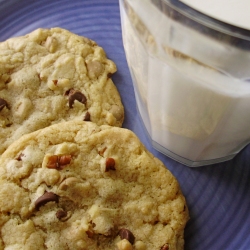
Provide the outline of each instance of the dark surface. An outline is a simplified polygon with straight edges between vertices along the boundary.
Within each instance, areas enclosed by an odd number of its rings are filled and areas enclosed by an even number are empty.
[[[94,40],[106,50],[107,56],[116,63],[118,70],[113,76],[113,80],[121,94],[123,103],[125,107],[125,118],[124,127],[133,130],[141,140],[154,155],[162,160],[179,181],[183,192],[187,200],[191,218],[185,230],[185,238],[186,242],[185,249],[192,250],[250,249],[250,170],[250,146],[247,147],[232,160],[224,163],[198,168],[189,168],[172,160],[153,149],[150,141],[147,137],[137,111],[131,78],[129,72],[124,52],[122,41],[118,0],[65,0],[57,1],[45,0],[41,1],[27,0],[23,1],[17,0],[0,1],[1,16],[0,21],[0,40],[2,41],[12,36],[23,35],[39,27],[51,27],[60,26],[80,35],[88,37]]]

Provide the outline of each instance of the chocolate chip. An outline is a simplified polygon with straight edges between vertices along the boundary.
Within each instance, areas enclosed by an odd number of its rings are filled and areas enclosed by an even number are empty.
[[[111,78],[113,75],[113,73],[108,73],[107,76],[107,78]]]
[[[48,160],[47,164],[47,168],[58,169],[56,170],[61,170],[67,165],[71,162],[71,155],[53,155],[49,157]]]
[[[115,160],[112,158],[107,158],[106,161],[106,165],[105,172],[109,171],[110,170],[116,170],[115,165]]]
[[[130,231],[127,229],[123,228],[119,230],[119,237],[120,235],[121,239],[125,239],[129,241],[133,246],[135,239],[135,238],[131,231]]]
[[[73,108],[74,101],[76,100],[80,102],[81,103],[85,104],[87,100],[84,94],[77,90],[75,90],[71,89],[68,93],[69,97],[69,107],[72,108]],[[66,93],[67,95],[67,92]]]
[[[169,245],[168,244],[164,244],[161,248],[160,250],[169,250]]]
[[[55,86],[56,84],[57,86],[58,80],[52,80]]]
[[[67,212],[63,210],[58,210],[56,213],[56,217],[60,220],[66,217],[67,217]]]
[[[44,194],[35,201],[35,205],[36,209],[38,209],[42,206],[49,202],[54,202],[58,203],[59,199],[59,196],[55,194],[52,192],[45,192]]]
[[[83,120],[86,121],[90,121],[90,113],[87,111],[85,115]]]
[[[93,238],[94,236],[94,232],[91,230],[87,230],[86,233],[88,237],[89,238]]]
[[[18,161],[22,161],[22,157],[25,155],[22,153],[15,159]]]
[[[7,103],[4,99],[0,98],[0,111],[5,107],[7,107],[8,109],[8,104]]]

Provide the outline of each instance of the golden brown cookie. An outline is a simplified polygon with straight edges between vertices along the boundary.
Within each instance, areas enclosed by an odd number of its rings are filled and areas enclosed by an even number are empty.
[[[124,116],[124,109],[118,92],[110,77],[116,70],[116,66],[113,61],[107,59],[104,50],[93,41],[87,38],[79,36],[61,28],[53,28],[51,29],[38,29],[25,36],[19,37],[11,38],[4,42],[0,43],[0,155],[15,140],[24,134],[37,130],[55,123],[73,120],[89,120],[99,125],[104,124],[121,127]]]
[[[99,126],[94,123],[79,121],[72,121],[58,124],[25,135],[15,142],[5,151],[0,160],[0,234],[1,238],[0,249],[61,249],[103,249],[113,249],[126,250],[131,249],[166,250],[183,249],[184,243],[183,233],[188,217],[188,210],[178,182],[166,167],[145,148],[133,132],[122,128],[105,125]]]

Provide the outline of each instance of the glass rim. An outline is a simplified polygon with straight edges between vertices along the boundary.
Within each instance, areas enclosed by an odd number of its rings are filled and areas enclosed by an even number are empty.
[[[197,25],[201,25],[208,28],[220,33],[234,37],[240,39],[250,41],[250,30],[245,29],[240,27],[229,24],[214,18],[202,13],[187,5],[177,0],[150,0],[153,4],[157,5],[156,1],[165,4],[182,15],[196,23]],[[157,6],[162,12],[162,4],[161,6]]]

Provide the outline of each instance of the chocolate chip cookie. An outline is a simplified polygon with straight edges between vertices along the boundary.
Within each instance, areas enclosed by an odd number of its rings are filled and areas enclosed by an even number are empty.
[[[38,29],[25,36],[12,38],[0,43],[0,155],[15,140],[22,135],[59,122],[74,120],[84,120],[91,121],[99,125],[104,124],[121,127],[124,116],[124,109],[117,89],[111,79],[111,75],[116,72],[116,66],[113,61],[107,59],[105,51],[93,41],[87,38],[72,33],[64,29],[58,28],[50,29]]]
[[[133,249],[164,250],[183,249],[184,243],[183,233],[188,217],[188,211],[185,200],[177,181],[167,168],[145,148],[133,132],[122,128],[106,125],[99,126],[92,122],[76,121],[71,121],[53,125],[23,136],[12,144],[1,156],[0,165],[0,249],[61,249],[103,249],[111,249],[126,250]]]

